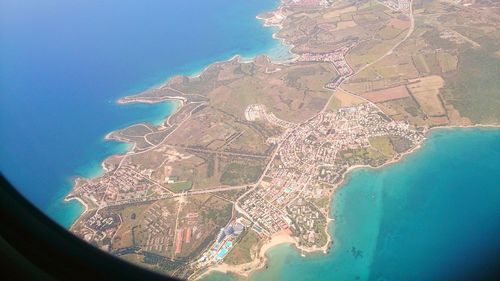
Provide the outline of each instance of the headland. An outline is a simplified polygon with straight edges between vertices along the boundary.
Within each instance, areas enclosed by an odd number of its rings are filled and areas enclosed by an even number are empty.
[[[89,208],[70,229],[77,235],[107,251],[155,270],[185,278],[198,279],[209,270],[231,271],[244,276],[265,265],[265,251],[278,244],[293,243],[300,252],[328,252],[333,242],[329,229],[331,200],[348,172],[359,167],[380,167],[398,161],[421,146],[429,129],[448,126],[497,125],[500,119],[497,111],[475,107],[488,93],[475,96],[475,103],[464,105],[462,92],[456,88],[465,71],[478,65],[463,66],[458,58],[478,54],[489,56],[491,50],[478,48],[446,28],[433,15],[446,6],[425,7],[414,1],[355,2],[303,1],[282,1],[277,10],[260,16],[264,24],[278,27],[275,37],[291,47],[293,59],[277,62],[264,55],[249,61],[242,61],[239,56],[212,64],[196,76],[175,76],[159,87],[119,100],[120,103],[155,103],[167,100],[180,100],[182,105],[160,125],[138,124],[110,133],[107,138],[134,144],[128,154],[111,156],[103,164],[107,173],[94,179],[78,179],[70,196],[85,201]],[[476,15],[470,10],[457,6],[449,21],[458,17],[472,21]],[[453,43],[445,48],[442,39]],[[415,55],[416,47],[424,53]]]

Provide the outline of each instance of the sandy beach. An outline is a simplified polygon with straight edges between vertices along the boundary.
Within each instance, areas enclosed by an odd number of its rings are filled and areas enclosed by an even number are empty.
[[[292,244],[297,245],[297,240],[290,235],[292,234],[288,231],[283,231],[275,234],[264,243],[260,249],[258,254],[256,258],[251,262],[243,264],[237,265],[231,265],[224,263],[218,264],[209,268],[209,269],[199,276],[194,279],[199,280],[210,273],[214,271],[225,273],[232,273],[240,276],[247,277],[253,272],[260,269],[264,268],[267,261],[267,257],[266,254],[268,250],[279,245],[286,244]]]
[[[297,239],[293,237],[290,231],[284,231],[274,234],[269,238],[267,238],[252,261],[248,263],[237,265],[231,265],[226,263],[222,263],[211,266],[204,272],[194,278],[198,280],[212,272],[217,271],[225,273],[233,273],[237,275],[247,277],[253,272],[264,268],[268,258],[266,254],[269,250],[279,245],[286,244],[293,244],[302,254],[306,253],[319,252],[327,253],[333,241],[330,231],[330,224],[333,220],[328,217],[331,211],[331,202],[337,191],[341,187],[345,185],[346,177],[352,170],[360,168],[382,169],[387,166],[398,162],[422,147],[427,137],[424,137],[422,141],[407,151],[399,154],[379,166],[375,167],[367,165],[354,165],[349,167],[341,176],[341,181],[333,187],[333,191],[329,197],[330,204],[326,216],[329,219],[325,226],[325,232],[327,236],[327,242],[324,246],[311,248],[300,246]],[[175,96],[163,97],[155,99],[130,96],[121,98],[117,101],[119,104],[134,103],[155,103],[162,102],[166,100],[177,100],[181,103],[176,110],[177,111],[185,105],[186,99],[180,96]],[[281,14],[278,7],[273,13],[273,17],[265,18],[258,16],[256,18],[263,21],[265,27],[277,27],[279,31],[283,28],[282,23],[287,16]],[[278,37],[276,32],[272,37],[278,40],[285,46],[289,47],[289,51],[293,58],[283,61],[273,62],[279,64],[284,64],[296,60],[299,56],[292,51],[294,46],[286,43],[284,39]],[[242,63],[252,62],[243,60],[238,54],[227,60],[212,63],[196,74],[189,77],[198,77],[209,68],[219,63],[235,60]],[[447,128],[461,128],[492,127],[497,128],[500,126],[475,125],[465,126],[444,126],[431,128],[423,132],[424,136],[427,136],[431,130]],[[64,201],[77,200],[86,208],[82,214],[87,213],[88,207],[84,201],[77,197],[69,197]],[[106,135],[105,139],[109,140],[111,139],[126,142],[118,137],[112,136],[112,132]],[[136,146],[133,142],[129,152],[134,151]],[[169,79],[161,87],[168,87]],[[175,114],[175,112],[164,121],[168,122],[169,118]],[[103,169],[107,171],[103,162]]]

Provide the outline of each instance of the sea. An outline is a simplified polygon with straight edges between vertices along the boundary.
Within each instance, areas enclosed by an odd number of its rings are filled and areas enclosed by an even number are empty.
[[[376,281],[409,280],[485,280],[473,278],[500,261],[500,129],[485,128],[433,129],[421,148],[401,161],[379,169],[362,168],[349,172],[345,183],[334,195],[332,204],[330,232],[333,236],[333,245],[327,254],[320,253],[303,255],[292,244],[282,244],[269,250],[267,268],[250,275],[251,281],[284,280],[317,281],[371,280]],[[207,276],[203,281],[240,280],[236,276],[219,273],[214,273]]]
[[[176,109],[176,103],[116,105],[116,99],[156,86],[175,74],[196,74],[212,62],[228,59],[237,54],[248,59],[265,52],[277,60],[289,58],[288,48],[271,37],[275,29],[263,27],[255,15],[278,6],[278,0],[238,0],[182,1],[80,0],[70,1],[2,0],[0,4],[0,170],[24,196],[64,227],[69,227],[84,209],[77,201],[64,202],[63,198],[71,189],[75,176],[92,177],[102,173],[101,162],[110,155],[125,152],[131,148],[127,144],[104,140],[104,136],[111,131],[139,122],[159,123]],[[401,161],[379,169],[360,168],[349,173],[345,183],[333,196],[331,216],[335,219],[330,228],[334,243],[328,254],[317,253],[304,256],[291,245],[284,244],[270,249],[268,267],[251,275],[250,280],[447,280],[482,263],[500,258],[500,130],[489,128],[439,129],[431,132],[421,148]],[[237,280],[233,275],[212,273],[205,280]]]
[[[126,144],[103,140],[106,133],[140,122],[159,123],[175,110],[176,103],[117,105],[116,99],[156,86],[176,74],[194,75],[215,61],[227,60],[237,54],[249,59],[264,52],[279,61],[290,57],[289,49],[271,37],[276,28],[265,28],[256,15],[277,8],[279,0],[190,0],[153,0],[149,1],[115,0],[102,1],[94,0],[53,0],[49,1],[27,0],[1,0],[0,5],[0,170],[19,190],[23,195],[63,226],[69,227],[84,209],[76,200],[66,204],[62,199],[71,189],[75,176],[92,177],[102,173],[101,162],[109,155],[126,152],[130,147]]]

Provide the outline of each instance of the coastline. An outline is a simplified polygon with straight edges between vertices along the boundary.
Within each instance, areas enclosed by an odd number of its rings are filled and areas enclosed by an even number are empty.
[[[335,220],[329,217],[332,209],[332,203],[335,195],[346,183],[347,176],[353,171],[360,168],[381,169],[385,168],[387,166],[397,163],[421,148],[427,137],[427,135],[418,145],[409,150],[398,155],[380,166],[374,167],[367,165],[354,165],[349,167],[341,176],[341,181],[333,187],[333,191],[328,198],[329,203],[327,211],[327,222],[325,226],[325,232],[327,236],[327,241],[324,246],[317,248],[309,248],[300,246],[297,240],[289,234],[279,233],[272,235],[271,238],[260,247],[259,254],[252,262],[238,265],[231,265],[224,263],[210,267],[199,276],[196,277],[195,280],[202,280],[202,278],[212,272],[231,273],[244,277],[248,277],[252,273],[263,269],[265,266],[268,260],[267,252],[277,246],[285,244],[291,244],[295,247],[296,251],[301,253],[302,256],[306,256],[304,253],[310,254],[320,252],[327,254],[329,249],[334,242],[332,233],[330,233],[331,228],[331,224]],[[425,134],[426,136],[429,132],[429,129]]]
[[[230,273],[235,274],[239,276],[248,277],[252,273],[256,271],[260,270],[264,268],[266,264],[268,259],[267,252],[271,249],[277,246],[285,244],[289,244],[298,245],[298,241],[289,234],[291,233],[280,232],[282,233],[277,233],[269,238],[258,250],[258,253],[255,258],[251,262],[243,264],[235,265],[230,265],[226,263],[217,264],[217,265],[206,268],[208,269],[193,280],[201,280],[207,275],[213,272],[220,272],[225,274]]]
[[[161,119],[150,120],[132,124],[119,129],[108,132],[102,139],[105,142],[115,142],[124,146],[116,151],[114,151],[100,162],[99,167],[95,167],[90,174],[84,172],[82,176],[78,176],[71,180],[71,187],[61,199],[63,205],[73,201],[83,207],[83,210],[77,214],[72,214],[75,218],[68,225],[67,229],[71,229],[78,221],[89,209],[88,205],[80,198],[72,194],[77,186],[77,180],[80,178],[89,178],[91,179],[96,178],[110,171],[109,170],[105,163],[113,157],[126,155],[131,152],[136,148],[136,143],[128,141],[124,139],[113,137],[113,133],[117,132],[126,128],[140,124],[149,124],[156,128],[161,128],[166,120],[176,112],[183,106],[183,101],[179,99],[176,99],[171,101],[167,100],[163,100],[158,102],[147,102],[150,104],[161,103],[169,103],[165,106],[169,106],[168,104],[175,106],[175,110],[171,111],[171,107],[167,110],[172,112],[166,116],[162,116]],[[118,99],[116,103],[120,105],[129,103],[131,104],[137,102],[126,102],[120,103]]]
[[[325,245],[321,247],[308,248],[299,245],[297,240],[288,233],[278,233],[271,236],[259,249],[256,258],[251,262],[239,265],[229,265],[224,263],[209,267],[201,275],[195,278],[198,280],[214,271],[225,273],[231,272],[241,276],[247,277],[252,273],[265,267],[268,258],[267,253],[270,249],[283,244],[293,244],[295,248],[303,253],[310,253],[322,251],[326,254],[328,249],[333,243],[333,234],[330,233],[330,223],[334,220],[329,217],[331,210],[331,203],[337,191],[345,185],[347,177],[351,171],[359,168],[382,169],[388,166],[399,162],[421,148],[425,143],[430,133],[435,130],[442,129],[477,128],[500,128],[500,125],[488,125],[476,124],[474,125],[454,125],[438,126],[426,129],[423,133],[424,137],[421,142],[407,151],[397,154],[393,158],[378,166],[374,167],[367,165],[354,165],[349,167],[341,176],[341,181],[333,187],[333,191],[328,198],[329,203],[325,230],[327,237],[327,241]],[[268,27],[275,27],[279,30],[273,33],[272,37],[276,40],[279,40],[282,45],[288,48],[291,58],[281,61],[274,60],[266,54],[263,54],[276,64],[284,64],[295,61],[300,56],[292,52],[293,44],[287,44],[284,39],[278,37],[277,34],[283,27],[281,23],[270,23],[270,20],[276,16],[275,12],[280,10],[281,2],[277,9],[271,12],[273,16],[269,18],[265,18],[259,15],[256,16],[257,19],[264,21],[263,26]],[[186,98],[178,96],[171,96],[160,98],[158,101],[149,99],[144,99],[134,96],[125,96],[115,101],[119,104],[142,103],[153,104],[173,100],[180,101],[180,105],[176,109],[171,115],[164,119],[164,124],[177,111],[181,109],[185,104]],[[248,60],[237,54],[228,59],[214,62],[209,64],[202,70],[188,77],[199,77],[206,70],[214,64],[229,62],[234,60],[244,63],[252,61],[255,57]],[[64,199],[65,203],[74,200],[79,202],[84,206],[84,210],[75,221],[72,226],[77,222],[80,217],[88,211],[88,206],[82,199],[75,196],[71,196]],[[113,138],[112,134],[117,131],[112,131],[105,135],[105,140],[112,140],[129,143],[131,146],[123,155],[127,154],[135,149],[136,145],[127,141]],[[148,89],[167,87],[171,77],[159,86],[154,86]],[[104,171],[107,171],[105,164],[108,156],[101,164]],[[156,128],[163,125],[155,125]]]
[[[436,256],[453,258],[456,254],[455,249],[459,248],[466,253],[468,246],[457,245],[448,238],[459,232],[460,237],[465,237],[461,229],[470,234],[483,231],[473,229],[462,223],[474,221],[474,216],[463,216],[472,206],[463,210],[455,210],[455,206],[465,206],[472,197],[479,206],[484,201],[498,213],[498,204],[490,204],[496,201],[498,175],[493,172],[498,165],[498,157],[491,166],[489,152],[497,146],[500,126],[477,126],[460,128],[454,127],[438,128],[428,135],[428,139],[422,143],[422,149],[394,165],[386,167],[382,170],[374,169],[365,169],[359,170],[347,177],[347,182],[333,203],[338,224],[331,230],[339,242],[330,254],[326,256],[319,255],[303,258],[293,249],[287,246],[283,246],[270,252],[269,270],[251,275],[250,280],[290,280],[296,275],[308,280],[330,280],[335,276],[341,280],[354,280],[354,276],[362,276],[361,280],[369,280],[364,276],[373,276],[371,272],[387,272],[386,279],[397,280],[411,267],[395,268],[385,271],[386,267],[395,264],[406,264],[400,257],[412,249],[408,255],[416,257],[425,261],[436,245],[448,245],[448,251],[437,251]],[[412,273],[412,279],[423,280],[421,273],[427,274],[436,270],[441,273],[440,269],[423,262],[423,266]],[[477,189],[470,189],[470,184],[477,181],[478,172],[484,172],[485,182]],[[468,163],[477,159],[485,160],[476,168],[468,169]],[[422,226],[426,240],[413,236]],[[384,253],[377,255],[372,251],[384,244]],[[435,234],[432,226],[443,227],[443,234]],[[401,236],[389,245],[383,243],[395,235]],[[493,218],[489,212],[477,211],[489,220]],[[475,152],[476,143],[489,145]],[[481,242],[476,243],[464,241],[465,245],[481,246]],[[442,177],[429,180],[425,175]],[[420,223],[408,225],[407,221],[415,221]],[[489,224],[479,219],[478,224]],[[481,258],[482,250],[475,253]],[[483,156],[474,159],[476,153]],[[489,141],[483,143],[484,135]],[[453,225],[451,234],[449,224]],[[489,249],[487,245],[483,245],[484,249]],[[466,146],[471,149],[463,151]],[[372,269],[374,263],[378,264]]]
[[[306,256],[304,253],[310,254],[320,252],[326,255],[330,246],[334,243],[333,236],[331,232],[331,225],[335,220],[329,217],[332,208],[332,204],[335,194],[346,184],[347,177],[354,171],[358,169],[366,169],[379,170],[400,162],[412,155],[423,147],[429,136],[433,131],[453,129],[500,129],[500,125],[490,125],[477,124],[473,125],[438,126],[430,128],[424,132],[424,137],[420,143],[414,147],[404,152],[397,155],[390,160],[378,166],[374,167],[367,165],[355,165],[351,166],[342,174],[340,182],[333,187],[333,192],[330,194],[329,199],[327,222],[325,226],[325,230],[328,238],[327,242],[324,247],[316,248],[308,248],[300,246],[297,240],[289,234],[282,233],[278,233],[274,235],[260,247],[259,253],[252,262],[238,265],[231,265],[224,263],[210,267],[200,275],[195,278],[195,280],[202,280],[204,277],[212,272],[220,272],[225,274],[230,273],[244,277],[249,277],[252,273],[263,269],[268,261],[268,257],[267,252],[277,246],[285,244],[292,244],[297,252],[301,252],[301,256]]]
[[[329,203],[328,210],[327,222],[325,226],[325,232],[327,236],[327,241],[324,246],[317,248],[308,248],[299,245],[298,241],[289,234],[288,235],[280,233],[271,236],[270,240],[260,247],[259,254],[252,262],[238,265],[231,265],[223,263],[208,268],[206,272],[195,278],[195,280],[202,280],[202,278],[212,272],[217,271],[225,274],[232,273],[240,276],[247,277],[252,273],[262,269],[266,265],[268,257],[266,253],[274,247],[284,244],[293,244],[297,252],[300,252],[302,256],[306,256],[304,253],[310,254],[320,252],[327,254],[330,247],[334,243],[333,234],[330,232],[331,228],[331,224],[335,221],[329,216],[332,209],[332,203],[335,195],[346,183],[347,176],[354,170],[363,168],[376,169],[382,169],[390,165],[395,164],[404,159],[420,148],[427,138],[426,136],[423,141],[413,148],[407,151],[379,166],[375,167],[367,165],[355,165],[351,166],[342,174],[340,182],[333,187],[333,191],[328,198]],[[252,268],[249,270],[244,270],[247,268]]]
[[[298,59],[299,55],[293,52],[292,50],[295,46],[294,44],[286,42],[285,39],[278,37],[279,32],[283,27],[282,22],[287,18],[285,17],[280,18],[282,19],[278,19],[279,23],[273,23],[272,20],[275,19],[276,21],[277,13],[281,13],[282,5],[280,1],[280,4],[275,10],[257,15],[256,18],[259,20],[263,21],[263,27],[274,28],[278,30],[272,34],[272,38],[279,41],[283,47],[288,48],[288,52],[291,56],[290,58],[282,61],[278,60],[273,62],[280,64],[292,62]],[[263,14],[272,14],[272,17],[263,17]],[[282,16],[281,14],[278,15]]]
[[[134,95],[126,95],[118,98],[115,102],[120,105],[137,103],[150,104],[172,101],[180,101],[180,103],[172,113],[164,119],[163,123],[168,122],[169,118],[182,108],[185,104],[186,99],[184,97],[178,96],[163,98],[157,101],[153,101],[149,99],[145,99],[137,98],[135,93]],[[112,140],[128,144],[126,151],[106,157],[105,159],[101,161],[101,168],[104,172],[108,171],[105,165],[106,161],[111,157],[118,155],[125,155],[134,150],[136,145],[127,141],[120,140],[110,137],[115,132],[131,126],[128,126],[121,129],[111,131],[106,134],[103,139],[106,141]],[[272,61],[278,64],[284,64],[295,60],[299,57],[291,51],[293,45],[284,43],[284,40],[277,38],[276,33],[283,27],[279,24],[277,32],[273,32],[272,37],[275,40],[279,41],[279,44],[288,49],[288,53],[293,57],[283,61],[273,61],[271,57],[266,54],[269,50],[263,53],[254,55],[253,60],[260,55],[264,55]],[[70,196],[77,185],[74,179],[72,187],[64,197],[63,202],[64,204],[73,200],[80,203],[85,208],[75,219],[67,229],[71,229],[88,210],[88,205],[84,203],[84,201],[76,196]],[[225,60],[217,60],[208,64],[201,70],[193,71],[193,74],[185,76],[192,77],[198,77],[210,67],[215,64],[229,62],[236,59],[239,62],[245,62],[240,54],[236,54]],[[180,74],[176,74],[150,86],[146,88],[142,92],[153,89],[161,88],[167,86],[170,79]],[[282,4],[280,0],[277,7],[273,11],[280,9]],[[273,27],[273,25],[266,25],[264,22],[263,27]],[[259,20],[263,20],[258,14],[255,18]],[[160,127],[164,124],[156,125],[154,127]],[[130,97],[130,101],[126,99]]]
[[[68,197],[64,198],[64,202],[70,202],[74,200],[80,203],[84,208],[83,212],[80,215],[80,216],[87,212],[89,208],[87,203],[86,203],[80,198],[76,196],[70,196],[72,197]],[[70,228],[73,226],[74,222],[73,223]]]

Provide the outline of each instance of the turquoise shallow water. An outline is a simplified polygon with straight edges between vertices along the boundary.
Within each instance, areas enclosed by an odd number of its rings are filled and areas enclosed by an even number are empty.
[[[420,280],[452,280],[482,264],[500,260],[500,129],[440,129],[432,132],[422,148],[398,163],[379,169],[358,169],[349,174],[346,183],[334,197],[332,215],[336,220],[331,227],[335,243],[328,255],[318,254],[302,257],[292,245],[281,245],[269,250],[270,263],[267,270],[253,274],[251,280],[255,281],[274,280]],[[210,276],[208,280],[234,280],[234,277],[219,274]]]
[[[102,140],[109,131],[142,121],[157,122],[173,110],[172,104],[117,106],[114,102],[118,97],[136,92],[152,86],[177,73],[194,74],[213,61],[226,59],[238,53],[248,58],[265,51],[284,59],[287,54],[271,36],[273,30],[264,28],[254,15],[276,7],[277,1],[150,1],[147,5],[132,1],[60,1],[44,2],[29,0],[7,0],[0,4],[0,104],[0,169],[20,190],[25,196],[63,225],[68,227],[83,209],[78,203],[64,204],[61,200],[70,189],[73,175],[94,176],[100,173],[100,162],[109,155],[126,151],[128,145]],[[333,214],[337,221],[332,226],[335,243],[330,254],[301,257],[291,246],[283,245],[270,250],[271,263],[268,270],[252,275],[253,280],[438,280],[451,278],[458,268],[465,270],[495,256],[499,252],[500,222],[500,131],[491,129],[455,129],[435,131],[422,149],[400,163],[378,170],[362,169],[352,172],[344,188],[335,196]],[[231,280],[231,276],[216,274],[209,277],[213,280]]]

